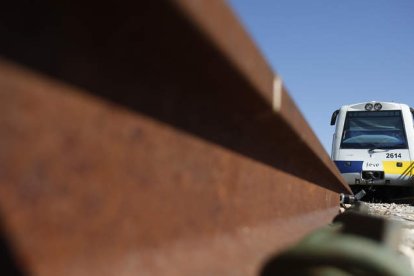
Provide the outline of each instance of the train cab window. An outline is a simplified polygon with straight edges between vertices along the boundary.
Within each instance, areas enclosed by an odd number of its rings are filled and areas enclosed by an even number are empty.
[[[353,111],[347,112],[342,135],[341,144],[341,148],[354,149],[376,148],[391,149],[400,149],[407,148],[407,141],[401,111],[396,110],[394,111]]]

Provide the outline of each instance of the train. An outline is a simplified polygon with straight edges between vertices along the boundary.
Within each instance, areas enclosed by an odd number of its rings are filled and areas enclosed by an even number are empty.
[[[372,101],[346,105],[333,112],[330,124],[335,127],[332,144],[331,158],[354,193],[358,192],[364,189],[384,189],[388,187],[387,192],[405,190],[412,193],[414,182],[414,109],[405,104],[390,102]]]

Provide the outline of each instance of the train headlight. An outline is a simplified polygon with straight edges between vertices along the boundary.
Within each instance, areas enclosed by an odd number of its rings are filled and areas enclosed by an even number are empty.
[[[365,105],[365,109],[368,111],[369,111],[373,110],[374,106],[372,103],[368,103]]]
[[[378,111],[382,109],[382,105],[379,103],[375,103],[374,108],[377,112]]]

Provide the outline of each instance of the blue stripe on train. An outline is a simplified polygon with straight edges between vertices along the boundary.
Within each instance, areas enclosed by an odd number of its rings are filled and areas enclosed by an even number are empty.
[[[362,170],[363,161],[334,161],[336,165],[341,173],[346,173],[361,172]]]

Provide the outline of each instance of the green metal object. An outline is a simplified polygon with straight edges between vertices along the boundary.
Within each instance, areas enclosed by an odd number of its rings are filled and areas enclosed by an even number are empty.
[[[261,272],[261,276],[280,275],[332,275],[337,276],[350,275],[414,275],[414,272],[407,258],[399,254],[390,247],[383,244],[369,237],[361,236],[351,233],[343,232],[345,227],[343,223],[339,222],[327,227],[319,230],[311,234],[295,246],[291,248],[269,261]],[[361,229],[367,227],[367,225],[360,224]]]

